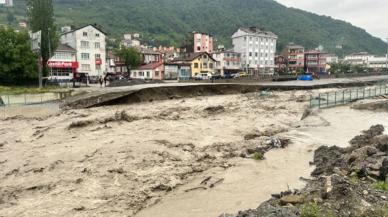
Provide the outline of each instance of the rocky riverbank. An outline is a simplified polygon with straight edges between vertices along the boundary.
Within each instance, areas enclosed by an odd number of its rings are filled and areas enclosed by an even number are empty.
[[[256,209],[241,211],[235,215],[221,215],[221,217],[259,217],[263,216],[282,217],[295,217],[299,216],[306,217],[332,216],[345,217],[388,217],[388,135],[383,135],[384,129],[383,125],[375,125],[354,138],[350,142],[350,147],[342,148],[335,146],[331,147],[323,146],[315,151],[313,163],[316,167],[312,174],[313,178],[308,180],[305,188],[301,190],[288,190],[279,194],[272,195],[272,199],[262,204]]]

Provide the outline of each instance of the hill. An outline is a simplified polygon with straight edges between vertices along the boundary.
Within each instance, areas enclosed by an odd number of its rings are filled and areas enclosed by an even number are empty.
[[[230,37],[237,28],[243,26],[257,26],[273,32],[279,35],[279,50],[290,41],[303,45],[308,49],[312,49],[322,45],[328,52],[345,53],[364,51],[377,54],[385,53],[386,45],[382,40],[372,36],[363,29],[353,26],[349,23],[342,21],[296,9],[286,7],[272,0],[146,0],[55,0],[55,9],[58,25],[72,25],[77,26],[90,23],[98,23],[113,37],[120,37],[123,33],[132,32],[140,32],[144,40],[152,45],[180,45],[187,33],[194,30],[213,34],[220,43],[231,46]],[[24,13],[24,0],[15,0],[16,7],[11,11],[18,17],[22,17]],[[0,12],[0,22],[5,22],[5,11],[3,8]],[[343,45],[343,50],[335,49],[336,45]]]

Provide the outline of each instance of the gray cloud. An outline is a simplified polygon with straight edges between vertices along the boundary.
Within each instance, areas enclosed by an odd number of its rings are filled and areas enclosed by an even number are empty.
[[[344,20],[364,29],[373,35],[384,39],[388,38],[388,0],[275,0],[278,2],[289,7],[299,8],[308,11],[322,15],[326,15],[338,19]]]

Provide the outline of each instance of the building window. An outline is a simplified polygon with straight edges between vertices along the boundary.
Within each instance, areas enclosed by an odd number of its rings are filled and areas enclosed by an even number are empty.
[[[83,36],[86,37],[88,36],[88,33],[87,32],[83,32]]]
[[[95,54],[95,59],[101,59],[101,55],[99,54]]]
[[[96,33],[95,36],[98,37],[101,35],[98,33]]]
[[[203,68],[207,69],[205,68],[207,68],[207,63],[203,63]]]
[[[209,63],[209,68],[212,69],[213,69],[213,63]]]
[[[90,65],[88,64],[82,64],[81,67],[82,70],[85,71],[90,71]]]
[[[147,76],[149,79],[150,75],[150,71],[147,71]]]
[[[81,41],[81,48],[89,48],[89,42],[87,41]]]
[[[95,48],[98,49],[100,48],[100,43],[99,42],[95,42]]]
[[[194,68],[197,69],[198,69],[198,63],[194,63]]]
[[[81,53],[81,59],[84,60],[89,60],[90,56],[89,57],[89,53]]]
[[[134,71],[132,76],[135,77],[136,77],[136,74],[138,74]]]
[[[95,66],[96,70],[101,70],[101,65],[97,65]]]
[[[249,52],[249,56],[251,57],[252,56],[252,52]]]
[[[155,71],[155,77],[159,77],[159,71]]]

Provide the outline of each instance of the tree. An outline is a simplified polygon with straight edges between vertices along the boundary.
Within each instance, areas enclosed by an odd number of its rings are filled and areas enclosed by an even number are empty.
[[[8,25],[12,25],[12,22],[13,24],[16,20],[15,16],[10,12],[8,12],[6,17],[8,24]]]
[[[37,57],[31,50],[28,32],[16,32],[14,29],[5,27],[0,27],[0,84],[13,85],[30,84],[37,79],[37,74],[38,69],[37,65]]]
[[[53,54],[57,47],[59,39],[57,34],[56,27],[54,23],[54,12],[52,0],[27,0],[27,15],[29,20],[30,28],[32,32],[36,32],[41,31],[41,45],[40,52],[42,59],[42,74],[39,76],[47,76],[48,72],[48,67],[47,63]]]
[[[130,70],[139,66],[142,62],[142,58],[139,52],[134,48],[127,48],[123,46],[118,50],[116,50],[115,54],[123,61],[127,69],[128,75],[130,78]]]

